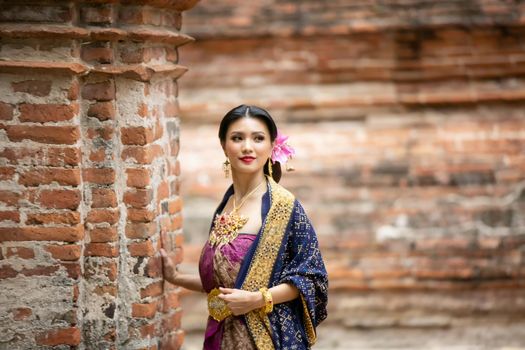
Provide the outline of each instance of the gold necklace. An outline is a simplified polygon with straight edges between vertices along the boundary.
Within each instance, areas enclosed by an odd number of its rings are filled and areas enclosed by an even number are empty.
[[[265,181],[264,179],[263,181],[247,194],[241,198],[239,206],[236,205],[235,194],[233,200],[233,210],[229,213],[217,214],[215,217],[212,230],[210,234],[209,241],[210,245],[215,246],[222,246],[234,240],[238,235],[239,231],[247,222],[249,218],[238,214],[238,211],[244,204],[249,197],[258,190]]]

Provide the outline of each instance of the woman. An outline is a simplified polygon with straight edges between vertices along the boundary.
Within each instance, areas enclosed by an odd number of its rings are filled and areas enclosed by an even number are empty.
[[[210,236],[203,249],[199,265],[200,276],[180,274],[161,248],[165,279],[174,284],[193,290],[207,293],[209,315],[203,349],[309,349],[316,339],[315,327],[326,318],[327,288],[327,276],[315,233],[302,207],[292,194],[277,183],[281,177],[280,164],[293,154],[293,150],[285,143],[286,138],[279,134],[272,118],[266,111],[258,107],[241,105],[228,112],[220,123],[219,138],[226,157],[224,168],[226,173],[231,172],[233,182],[216,211],[210,231]]]

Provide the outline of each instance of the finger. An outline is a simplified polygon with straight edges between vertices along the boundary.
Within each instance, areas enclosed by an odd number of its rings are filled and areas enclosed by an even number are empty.
[[[160,237],[161,245],[162,248],[166,248],[164,247],[171,248],[167,246],[168,242],[168,233],[166,231],[162,230],[160,233]]]
[[[229,297],[229,296],[225,294],[222,294],[222,293],[218,295],[218,299],[219,298],[223,300],[228,302],[229,300],[230,302]]]
[[[223,293],[227,294],[231,294],[231,293],[235,292],[235,289],[220,287],[219,286],[219,290]]]

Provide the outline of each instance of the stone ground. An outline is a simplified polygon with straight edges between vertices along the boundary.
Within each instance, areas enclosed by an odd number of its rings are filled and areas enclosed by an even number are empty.
[[[314,346],[313,350],[339,350],[346,349],[369,350],[390,350],[394,349],[413,350],[427,349],[468,350],[525,350],[525,321],[508,321],[480,320],[473,323],[461,325],[451,328],[377,328],[362,329],[345,327],[338,323],[332,322],[323,323],[318,329],[318,343]],[[184,312],[182,327],[187,331],[182,350],[197,350],[202,348],[204,325],[207,314],[204,298],[197,296],[187,295],[181,299]]]
[[[320,327],[318,335],[319,339],[313,350],[340,350],[345,349],[368,350],[394,349],[413,350],[427,349],[468,350],[525,350],[525,323],[510,325],[482,325],[461,329],[446,330],[398,329],[352,330],[334,326],[330,327]],[[201,349],[203,336],[201,332],[190,332],[186,336],[182,350],[194,350]]]
[[[400,329],[351,330],[335,326],[319,328],[319,342],[312,348],[317,350],[346,349],[368,350],[393,349],[414,350],[425,349],[470,350],[525,350],[525,324],[516,325],[473,327],[466,329],[442,330]],[[202,333],[193,332],[186,334],[182,350],[193,350],[202,349]]]

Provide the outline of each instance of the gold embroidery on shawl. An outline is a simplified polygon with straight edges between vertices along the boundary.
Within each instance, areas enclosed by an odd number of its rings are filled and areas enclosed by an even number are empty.
[[[271,178],[267,178],[270,184],[271,206],[265,221],[265,225],[242,288],[249,291],[257,291],[259,288],[268,286],[272,271],[289,221],[292,213],[295,198],[291,193],[276,183]],[[245,315],[247,323],[256,345],[259,350],[275,349],[272,340],[270,323],[267,315],[262,315],[257,309]]]
[[[306,332],[308,340],[310,346],[315,344],[315,343],[317,339],[316,332],[311,319],[306,302],[303,295],[301,293],[300,295],[301,301],[302,301],[305,324]]]

